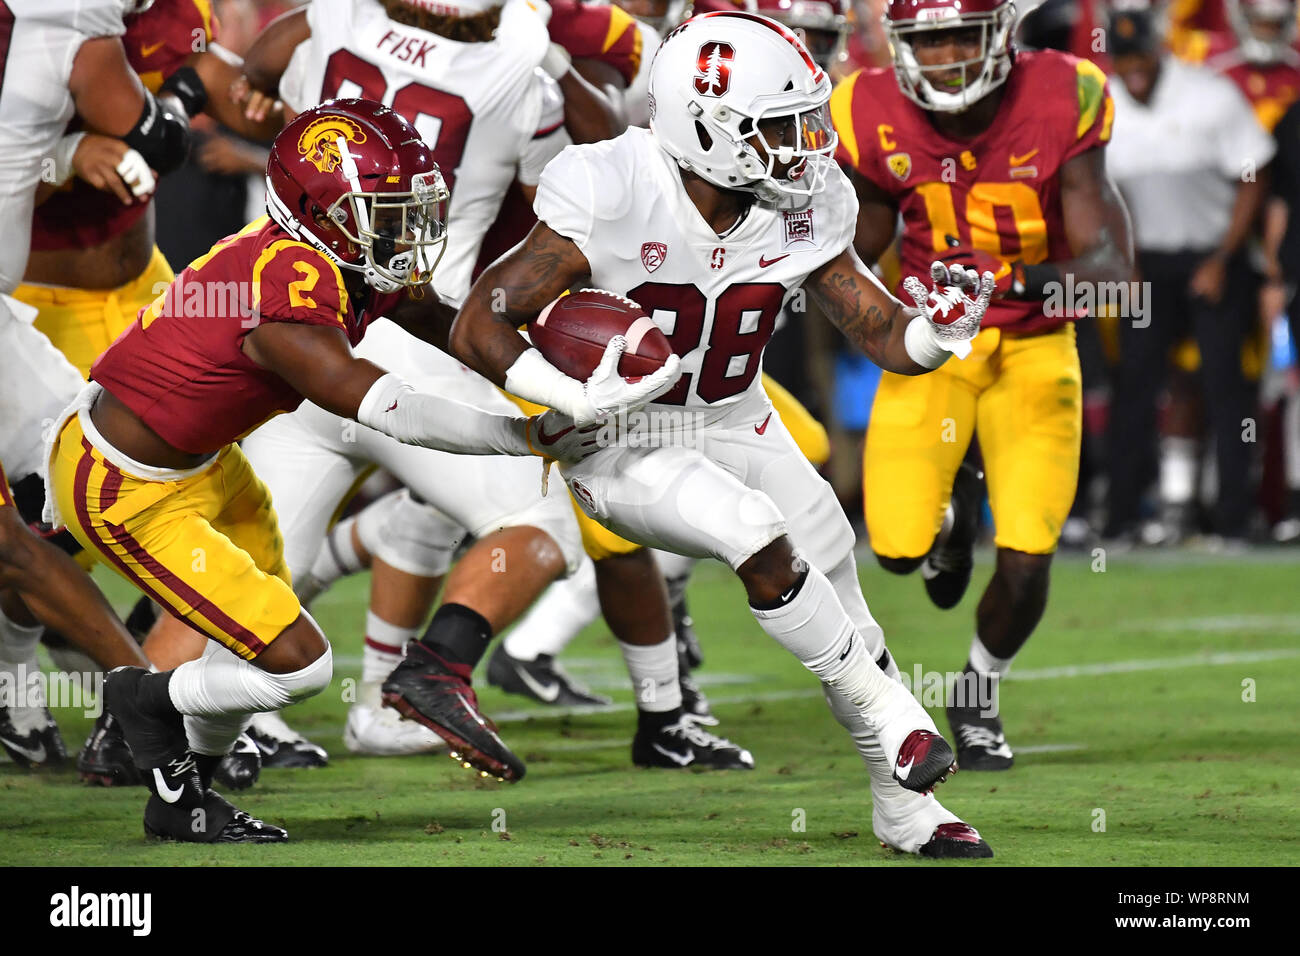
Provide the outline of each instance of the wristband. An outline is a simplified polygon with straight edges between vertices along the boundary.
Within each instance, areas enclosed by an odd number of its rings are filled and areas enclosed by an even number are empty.
[[[1062,278],[1059,270],[1055,265],[1049,264],[1026,265],[1017,261],[1012,268],[1012,283],[1006,298],[1034,300],[1046,299],[1050,293],[1049,286],[1061,287]]]
[[[552,408],[576,420],[588,421],[591,417],[583,383],[566,375],[546,360],[535,347],[530,347],[521,354],[507,371],[504,384],[505,390],[530,402]]]
[[[60,186],[67,182],[73,172],[73,159],[78,147],[87,134],[83,131],[63,136],[56,145],[53,154],[53,174],[52,185]]]
[[[905,350],[912,360],[923,367],[932,370],[936,369],[946,361],[952,350],[943,346],[932,328],[930,319],[923,314],[912,318],[905,330],[904,339]],[[966,344],[966,351],[969,352],[969,344]]]
[[[196,70],[192,66],[185,65],[176,70],[160,87],[159,94],[171,93],[179,99],[189,117],[193,117],[202,111],[208,100],[208,94],[204,85]]]

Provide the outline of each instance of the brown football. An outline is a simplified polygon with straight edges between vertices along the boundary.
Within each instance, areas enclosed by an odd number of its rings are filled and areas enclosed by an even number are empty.
[[[630,379],[650,374],[662,366],[671,353],[671,347],[662,332],[635,302],[605,290],[585,289],[561,297],[544,309],[528,328],[531,341],[549,362],[571,377],[585,381],[597,367],[610,340],[617,335],[624,335],[629,342],[618,367],[619,374]]]

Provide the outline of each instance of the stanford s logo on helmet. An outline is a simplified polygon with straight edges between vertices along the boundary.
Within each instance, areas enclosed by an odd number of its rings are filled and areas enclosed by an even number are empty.
[[[366,283],[383,293],[428,283],[446,243],[444,210],[449,194],[431,152],[412,125],[388,108],[363,98],[331,101],[303,112],[284,128],[273,143],[267,165],[267,210],[273,220],[294,238],[311,244],[343,268],[363,273]]]
[[[784,26],[765,17],[738,11],[710,12],[691,18],[667,36],[657,51],[650,70],[649,93],[653,106],[650,127],[659,145],[685,169],[722,188],[752,191],[764,202],[777,203],[790,198],[807,199],[823,188],[837,141],[827,108],[832,87],[827,73],[815,63],[797,36]],[[770,136],[779,125],[781,142],[771,144],[759,131],[759,124],[771,121]],[[781,176],[775,175],[778,164],[786,168]]]
[[[924,109],[942,112],[959,112],[967,109],[1005,81],[1012,64],[1012,32],[1016,19],[1016,9],[1012,0],[889,0],[883,19],[890,43],[895,73],[901,92]],[[965,29],[979,30],[980,51],[977,57],[947,63],[923,66],[917,57],[914,42],[918,35]],[[962,78],[959,84],[938,83],[932,78],[957,70]]]
[[[702,95],[713,96],[722,96],[727,92],[730,86],[731,63],[735,56],[735,51],[729,44],[718,42],[707,42],[700,47],[697,60],[697,70],[694,84],[696,91]]]

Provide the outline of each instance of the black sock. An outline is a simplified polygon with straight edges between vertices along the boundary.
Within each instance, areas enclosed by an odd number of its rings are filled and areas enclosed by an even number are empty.
[[[672,710],[652,712],[644,710],[638,710],[638,732],[656,733],[662,728],[679,721],[683,715],[683,711],[680,706]]]
[[[750,607],[756,610],[775,610],[788,604],[798,595],[807,579],[809,571],[803,570],[793,586],[773,600],[757,604],[751,602]]]
[[[484,655],[493,635],[488,621],[478,612],[459,604],[444,604],[437,609],[420,642],[449,662],[466,665],[472,670]]]
[[[175,716],[178,720],[181,715],[172,702],[169,691],[169,687],[172,671],[148,674],[140,680],[138,687],[140,705],[152,714],[163,718]]]

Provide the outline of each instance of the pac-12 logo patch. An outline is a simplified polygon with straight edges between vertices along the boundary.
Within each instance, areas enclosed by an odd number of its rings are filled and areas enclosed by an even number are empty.
[[[801,211],[783,211],[785,237],[784,242],[785,246],[800,242],[814,243],[813,220],[813,210],[811,208]]]
[[[898,152],[887,157],[886,162],[890,171],[895,177],[901,181],[906,181],[911,171],[911,162],[909,153]]]
[[[341,136],[346,142],[360,144],[366,142],[367,136],[358,123],[346,117],[335,115],[328,115],[310,123],[303,132],[298,142],[298,153],[316,166],[321,173],[333,173],[342,162],[338,141]]]
[[[697,61],[697,70],[694,80],[695,91],[701,95],[720,97],[728,92],[730,84],[730,75],[735,55],[734,49],[729,43],[714,41],[703,43],[699,50]]]
[[[641,248],[641,260],[648,273],[652,273],[657,270],[666,258],[666,245],[661,242],[644,242]]]

